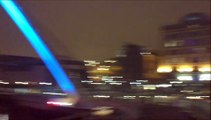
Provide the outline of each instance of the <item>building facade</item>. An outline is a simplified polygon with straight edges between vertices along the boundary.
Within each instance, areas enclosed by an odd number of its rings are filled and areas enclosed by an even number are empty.
[[[210,18],[207,16],[201,13],[192,13],[185,16],[176,24],[163,26],[161,29],[162,34],[163,38],[163,50],[161,55],[159,59],[159,64],[157,70],[157,72],[162,73],[173,73],[173,77],[172,75],[171,78],[175,78],[179,80],[196,81],[210,81],[211,77],[210,71],[211,71],[210,62],[211,64],[210,55]]]

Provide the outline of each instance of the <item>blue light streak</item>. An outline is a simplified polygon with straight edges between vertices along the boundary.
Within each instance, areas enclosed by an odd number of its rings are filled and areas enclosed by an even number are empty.
[[[16,3],[12,0],[0,0],[0,4],[18,27],[30,43],[40,57],[44,63],[63,91],[76,95],[77,95],[76,89],[75,88],[73,84],[58,62],[54,56],[43,41],[42,39],[36,32],[30,24],[26,17],[24,15],[18,7]]]

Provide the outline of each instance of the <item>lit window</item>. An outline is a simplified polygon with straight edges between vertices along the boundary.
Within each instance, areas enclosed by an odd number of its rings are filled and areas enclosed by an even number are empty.
[[[193,71],[193,67],[191,66],[184,65],[182,66],[181,66],[178,68],[177,69],[178,72],[192,72]]]
[[[179,80],[186,81],[192,81],[194,79],[192,78],[194,77],[190,76],[186,75],[188,76],[177,76],[178,81]]]
[[[161,73],[165,73],[172,72],[173,68],[172,70],[172,67],[168,66],[162,66],[158,68],[157,71],[157,72]]]
[[[211,79],[211,74],[202,74],[199,76],[199,80],[202,81],[210,81]]]
[[[203,72],[210,72],[211,70],[211,69],[210,65],[205,65],[201,67],[198,69],[198,71]]]

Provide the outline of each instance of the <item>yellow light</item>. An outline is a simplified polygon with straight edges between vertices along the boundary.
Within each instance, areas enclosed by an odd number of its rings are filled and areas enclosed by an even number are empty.
[[[206,65],[201,67],[198,69],[198,71],[203,72],[210,72],[211,70],[211,66],[210,65]]]
[[[143,89],[146,90],[155,90],[156,88],[156,86],[154,85],[143,85]]]
[[[172,72],[172,67],[168,66],[162,66],[158,68],[157,71],[157,72],[161,73],[165,73]]]
[[[102,71],[100,70],[104,71],[108,71],[110,69],[108,68],[97,68],[97,70],[99,70]]]
[[[182,66],[181,66],[178,68],[177,69],[178,72],[192,72],[193,71],[193,67],[192,66],[184,65]]]

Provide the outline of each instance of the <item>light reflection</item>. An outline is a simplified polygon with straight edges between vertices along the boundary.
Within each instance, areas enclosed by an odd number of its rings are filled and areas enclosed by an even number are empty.
[[[15,84],[19,84],[28,85],[30,83],[26,82],[15,82]]]

